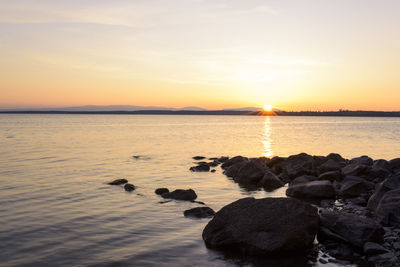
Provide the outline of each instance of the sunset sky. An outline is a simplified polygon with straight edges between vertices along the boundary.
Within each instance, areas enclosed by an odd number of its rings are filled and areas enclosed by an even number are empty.
[[[274,1],[198,0],[145,0],[141,1],[69,0],[62,1],[48,0],[0,0],[0,108],[29,107],[53,107],[83,105],[145,105],[174,107],[197,106],[213,109],[270,105],[285,110],[326,110],[349,109],[378,110],[400,110],[400,0],[278,0]]]

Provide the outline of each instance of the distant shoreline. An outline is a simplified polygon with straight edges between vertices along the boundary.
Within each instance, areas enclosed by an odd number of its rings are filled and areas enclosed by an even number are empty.
[[[230,115],[253,116],[320,116],[343,117],[400,117],[400,111],[393,111],[389,112],[381,111],[326,111],[322,112],[314,111],[300,111],[296,112],[278,111],[274,112],[250,111],[217,110],[211,111],[194,111],[182,110],[178,111],[162,110],[152,110],[130,111],[48,111],[28,110],[14,111],[11,110],[7,111],[0,111],[0,114],[88,114],[96,114],[103,115],[107,114],[122,115]]]

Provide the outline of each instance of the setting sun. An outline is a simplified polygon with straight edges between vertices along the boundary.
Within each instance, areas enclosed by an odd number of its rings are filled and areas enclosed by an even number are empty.
[[[263,111],[272,111],[272,105],[268,104],[264,105],[263,109],[265,110]]]

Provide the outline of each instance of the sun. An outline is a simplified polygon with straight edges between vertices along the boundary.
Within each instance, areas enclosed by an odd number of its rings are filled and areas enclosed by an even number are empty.
[[[268,112],[272,111],[272,105],[269,104],[265,104],[263,108],[265,112],[266,111]]]

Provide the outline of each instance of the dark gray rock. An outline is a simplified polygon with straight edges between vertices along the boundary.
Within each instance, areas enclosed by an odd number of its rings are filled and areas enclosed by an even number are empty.
[[[382,243],[383,239],[384,231],[382,227],[372,219],[365,218],[351,214],[341,213],[324,210],[321,212],[320,217],[321,228],[327,229],[338,238],[341,240],[361,248],[363,247],[364,243],[369,242]],[[322,243],[332,238],[322,235],[323,236],[318,235],[318,240]]]
[[[300,176],[296,178],[289,183],[289,186],[292,186],[298,184],[303,184],[309,182],[318,180],[319,179],[315,176],[309,175],[303,175],[301,176]]]
[[[368,175],[371,169],[371,166],[365,165],[364,164],[352,163],[342,168],[342,172],[343,176],[361,176]]]
[[[391,169],[387,160],[380,159],[375,161],[374,162],[370,171],[369,178],[375,182],[381,182],[391,174]]]
[[[221,156],[223,157],[219,157],[218,159],[215,159],[220,163],[224,163],[229,160],[229,157]]]
[[[290,185],[286,192],[286,195],[291,197],[309,199],[315,199],[334,198],[335,196],[335,191],[330,181],[313,181],[311,182],[303,183],[294,185]]]
[[[210,170],[210,166],[207,164],[199,164],[201,165],[191,167],[190,170],[190,171],[195,172],[208,172]]]
[[[389,166],[391,170],[395,173],[400,172],[400,158],[395,158],[397,159],[393,159],[389,161]]]
[[[318,179],[320,180],[339,181],[342,179],[342,175],[340,171],[327,171],[329,172],[325,172],[319,175]]]
[[[169,191],[169,189],[167,188],[159,188],[155,190],[155,194],[160,195],[165,194],[163,193],[168,193]]]
[[[246,184],[257,184],[263,177],[268,168],[266,165],[258,163],[259,162],[254,161],[250,161],[245,163],[244,163],[233,177],[234,180],[239,183]]]
[[[362,156],[360,157],[354,158],[350,160],[349,164],[363,165],[372,166],[373,164],[373,159],[367,156]]]
[[[340,188],[340,195],[345,198],[351,198],[360,196],[362,194],[367,194],[369,191],[374,189],[375,185],[372,183],[362,178],[355,176],[346,176],[344,179]]]
[[[243,165],[245,165],[247,161],[244,161],[237,163],[226,168],[223,172],[226,176],[231,177],[235,177]]]
[[[345,160],[340,154],[334,153],[330,153],[330,154],[326,156],[327,160],[331,160],[337,162],[346,162],[346,158]]]
[[[193,159],[196,160],[202,160],[206,158],[207,157],[201,156],[194,156]]]
[[[260,187],[261,186],[267,191],[272,191],[283,186],[284,186],[284,184],[272,171],[268,170],[267,170],[259,183]]]
[[[236,156],[232,158],[225,161],[221,166],[221,168],[225,170],[226,169],[231,166],[238,163],[248,161],[248,158],[240,156]]]
[[[113,181],[108,183],[110,185],[121,185],[126,183],[129,181],[126,179],[117,179]]]
[[[214,173],[215,172],[217,171],[214,169],[213,168],[210,172]]]
[[[392,190],[400,188],[400,174],[395,174],[397,175],[392,175],[388,177],[388,178],[378,185],[378,186],[373,195],[369,198],[367,208],[371,210],[375,210],[383,196],[388,192]]]
[[[170,199],[181,200],[191,201],[197,198],[197,196],[194,190],[190,189],[185,190],[183,189],[177,189],[171,192],[163,193],[161,196],[164,198]]]
[[[261,199],[245,198],[234,202],[222,208],[207,225],[203,231],[202,237],[208,247],[216,249],[227,250],[231,253],[235,251],[245,255],[261,255],[270,254],[279,255],[279,253],[301,253],[311,247],[316,233],[318,229],[318,216],[316,208],[308,204],[303,203],[297,200],[288,198],[267,198]]]
[[[366,255],[373,255],[386,253],[389,251],[379,244],[372,242],[366,242],[363,247],[363,250]]]
[[[214,210],[208,207],[198,207],[194,208],[187,210],[184,211],[184,216],[187,217],[205,218],[209,218],[214,216],[215,214]]]
[[[318,168],[319,172],[322,173],[333,171],[337,171],[342,169],[346,164],[344,161],[336,161],[332,159],[328,159],[325,163],[321,164]]]
[[[284,164],[285,170],[288,176],[292,179],[293,179],[302,175],[313,175],[316,173],[314,163],[313,157],[305,153],[301,153],[299,154],[290,156],[285,160]]]
[[[376,211],[377,217],[380,223],[387,226],[393,226],[400,227],[400,189],[396,189],[390,191],[385,194],[379,202],[378,207],[377,205]]]
[[[137,188],[132,184],[127,183],[127,184],[124,185],[124,187],[125,191],[126,191],[130,192],[135,190]]]
[[[271,159],[270,160],[268,163],[268,167],[272,168],[274,166],[278,164],[283,163],[286,159],[287,158],[283,157],[276,156]]]

